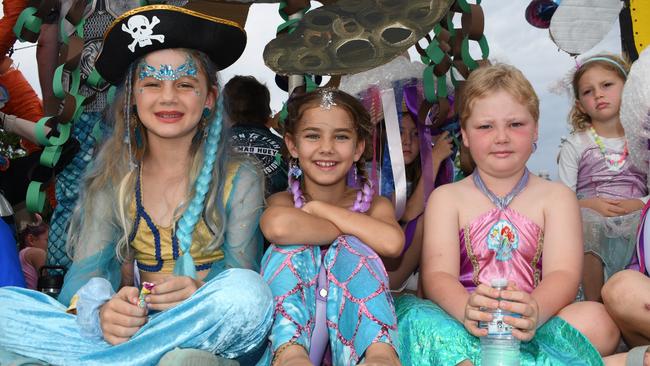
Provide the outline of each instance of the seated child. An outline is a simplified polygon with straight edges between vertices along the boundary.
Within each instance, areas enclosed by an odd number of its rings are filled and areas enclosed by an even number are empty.
[[[453,144],[452,139],[446,131],[434,137],[434,142],[431,150],[430,165],[431,175],[422,174],[423,164],[420,152],[420,140],[416,124],[417,112],[413,107],[413,103],[406,103],[406,110],[402,111],[400,134],[402,151],[404,159],[408,189],[408,196],[404,213],[399,220],[402,224],[405,232],[405,251],[400,258],[388,258],[384,259],[389,275],[391,289],[398,292],[406,289],[410,291],[417,290],[417,270],[421,256],[423,229],[423,215],[425,198],[425,177],[431,177],[435,183],[448,183],[451,178],[439,173],[447,168],[446,163],[451,168],[452,161],[446,159],[452,154]]]
[[[115,101],[111,106],[113,133],[101,148],[85,177],[82,196],[72,217],[68,242],[73,260],[58,301],[42,293],[18,288],[0,288],[0,349],[54,364],[155,364],[176,348],[193,349],[207,359],[244,357],[265,346],[272,319],[272,299],[270,289],[256,271],[262,242],[258,224],[263,198],[259,172],[250,165],[232,160],[223,136],[222,103],[218,99],[217,68],[225,68],[236,60],[244,49],[245,37],[242,25],[174,6],[157,4],[134,9],[116,20],[105,36],[103,49],[96,63],[97,70],[109,83],[120,84]],[[148,41],[138,40],[127,30],[144,21],[150,22],[157,37]],[[74,295],[76,300],[76,316],[65,311]],[[139,288],[144,282],[149,293]]]
[[[48,243],[48,237],[49,227],[47,223],[42,222],[32,225],[27,225],[19,234],[19,257],[26,284],[28,289],[36,290],[39,274],[41,269],[46,263]]]
[[[335,89],[320,89],[291,99],[287,104],[288,115],[285,121],[285,142],[291,157],[289,176],[290,191],[278,193],[270,197],[261,221],[262,231],[271,244],[262,261],[264,279],[268,281],[275,299],[274,323],[270,337],[274,362],[281,365],[320,365],[329,345],[332,365],[355,365],[365,359],[366,363],[376,365],[400,365],[394,348],[397,325],[386,272],[379,256],[398,256],[403,246],[404,236],[395,218],[394,210],[389,200],[374,194],[365,170],[366,144],[372,133],[370,117],[359,101],[350,95]],[[361,189],[347,186],[347,175],[353,168],[361,178]]]
[[[574,74],[572,84],[575,102],[570,118],[574,131],[563,145],[559,156],[559,176],[561,181],[576,192],[581,207],[585,250],[582,283],[585,300],[601,301],[600,291],[604,283],[614,274],[627,266],[633,254],[640,210],[648,199],[647,174],[631,164],[628,145],[619,116],[623,86],[626,81],[629,67],[622,59],[611,55],[598,55],[583,61]]]
[[[397,298],[400,354],[405,365],[461,365],[477,364],[480,359],[479,337],[487,336],[487,329],[479,328],[479,321],[491,321],[493,316],[487,311],[499,308],[520,316],[505,316],[503,321],[513,327],[513,335],[521,341],[521,365],[548,364],[602,364],[601,355],[611,354],[618,343],[618,331],[601,304],[590,302],[571,304],[578,289],[582,258],[579,209],[574,194],[563,185],[546,181],[528,172],[526,164],[538,135],[539,102],[533,88],[520,71],[510,66],[500,64],[476,69],[467,80],[459,105],[463,143],[470,151],[477,166],[472,175],[460,181],[437,188],[429,198],[425,218],[421,277],[425,300],[408,295]],[[501,291],[489,286],[494,278],[505,278],[509,281],[506,289]]]

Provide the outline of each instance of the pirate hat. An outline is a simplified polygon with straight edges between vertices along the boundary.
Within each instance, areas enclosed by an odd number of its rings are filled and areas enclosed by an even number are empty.
[[[215,64],[219,70],[223,69],[231,65],[241,56],[246,44],[246,35],[240,18],[241,24],[235,21],[201,13],[187,8],[159,4],[139,7],[125,13],[114,21],[105,33],[103,48],[97,59],[95,66],[100,75],[111,84],[119,84],[130,64],[137,59],[151,52],[163,49],[176,48],[196,49],[205,53]]]

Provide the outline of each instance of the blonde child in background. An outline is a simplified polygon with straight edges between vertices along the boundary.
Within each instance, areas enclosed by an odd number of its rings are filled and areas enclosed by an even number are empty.
[[[572,79],[572,84],[575,101],[570,117],[573,132],[562,146],[559,158],[559,179],[576,193],[582,214],[584,242],[584,268],[582,276],[582,286],[586,300],[601,301],[601,288],[608,278],[628,265],[634,251],[636,240],[635,235],[638,224],[640,211],[648,199],[647,175],[632,165],[628,158],[628,148],[619,116],[622,92],[629,68],[624,61],[614,55],[599,55],[587,59],[578,67]]]
[[[422,301],[408,294],[397,299],[401,359],[405,365],[471,365],[480,361],[480,337],[487,336],[487,329],[479,328],[479,321],[493,320],[489,310],[500,309],[517,314],[521,317],[504,316],[504,321],[513,327],[512,335],[521,341],[521,365],[548,364],[556,365],[579,364],[601,365],[601,355],[611,354],[618,343],[619,332],[601,304],[590,302],[571,304],[577,292],[581,272],[582,252],[579,209],[574,194],[563,185],[546,181],[528,172],[526,165],[538,136],[539,101],[533,89],[520,71],[508,65],[495,65],[476,69],[467,80],[459,107],[464,145],[469,148],[477,167],[472,175],[458,182],[442,186],[431,194],[426,208],[421,277],[425,297]],[[507,288],[500,291],[489,286],[492,279],[506,277],[509,281]]]

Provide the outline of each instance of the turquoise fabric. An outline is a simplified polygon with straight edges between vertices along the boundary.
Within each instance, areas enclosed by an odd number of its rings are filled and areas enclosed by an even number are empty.
[[[475,366],[480,366],[480,339],[468,333],[462,324],[447,313],[433,302],[410,295],[404,295],[396,299],[396,308],[398,320],[399,348],[403,366],[420,365],[454,366],[468,358]],[[603,362],[599,354],[586,337],[561,318],[553,317],[538,329],[532,341],[521,343],[521,366],[538,365],[536,366],[566,365],[579,366],[583,365],[600,366]]]
[[[96,142],[92,134],[94,126],[98,123],[103,124],[102,114],[98,112],[81,113],[79,120],[74,123],[72,134],[80,143],[80,149],[69,164],[56,177],[55,193],[57,204],[53,212],[50,224],[50,229],[48,237],[48,264],[69,267],[72,263],[66,252],[67,229],[70,217],[77,201],[79,194],[80,183],[86,167],[92,158]]]
[[[213,264],[205,280],[210,280],[226,269],[233,268],[246,268],[258,271],[262,250],[263,239],[259,226],[259,220],[263,205],[263,194],[260,173],[250,163],[244,162],[238,165],[232,177],[232,189],[226,203],[224,241],[220,247],[224,253],[224,259]],[[121,278],[120,263],[116,255],[115,241],[122,234],[116,223],[108,222],[103,208],[112,206],[113,198],[110,192],[99,192],[94,199],[96,212],[84,212],[84,224],[91,227],[93,241],[98,250],[90,253],[84,248],[75,253],[75,259],[65,277],[64,284],[58,299],[62,304],[68,305],[73,295],[93,277],[102,277],[111,282],[116,293],[119,288]]]
[[[327,324],[333,365],[355,365],[360,361],[368,347],[375,342],[383,342],[393,344],[396,340],[397,324],[386,271],[380,258],[372,249],[353,236],[341,236],[332,244],[324,255],[318,246],[299,246],[293,245],[269,247],[262,261],[263,275],[271,288],[275,301],[274,323],[270,338],[273,352],[286,342],[295,342],[309,350],[316,308],[317,277],[321,266],[325,266],[329,283],[326,308]],[[266,353],[266,360],[260,364],[269,364],[271,360],[271,349]]]
[[[231,269],[223,272],[196,291],[194,295],[172,309],[151,315],[147,323],[128,341],[114,347],[102,340],[82,337],[75,316],[65,312],[65,306],[43,293],[9,286],[0,290],[0,346],[0,364],[8,363],[11,359],[7,351],[58,365],[155,365],[165,353],[177,347],[207,350],[223,357],[234,359],[255,351],[265,344],[268,332],[272,324],[273,301],[270,289],[260,275],[253,271],[244,269]]]

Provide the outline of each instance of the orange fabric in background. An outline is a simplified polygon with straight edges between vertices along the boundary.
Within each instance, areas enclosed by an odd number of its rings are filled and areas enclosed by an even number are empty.
[[[0,84],[6,88],[9,94],[9,100],[1,110],[2,112],[13,115],[31,121],[36,122],[42,118],[44,114],[42,103],[38,96],[20,70],[12,67],[4,73],[0,74]],[[50,181],[47,185],[46,189],[48,201],[51,207],[56,207],[55,188],[54,181]],[[25,139],[21,139],[21,146],[30,154],[40,151],[41,147]]]
[[[16,42],[16,37],[13,31],[13,28],[22,10],[26,8],[28,1],[26,0],[3,0],[3,17],[0,21],[0,56],[6,56],[11,46]]]
[[[9,100],[1,110],[5,113],[13,115],[31,121],[36,122],[41,119],[44,115],[42,103],[38,96],[20,70],[9,67],[8,71],[0,73],[0,84],[6,88],[9,94]],[[0,20],[0,62],[7,64],[7,55],[16,40],[13,28],[20,14],[28,6],[28,0],[2,0],[3,6],[3,16]],[[51,207],[56,207],[55,189],[54,180],[47,184],[46,190],[49,203]],[[21,146],[30,154],[41,150],[41,147],[25,139],[21,139]]]
[[[41,119],[44,115],[42,104],[40,99],[34,90],[24,76],[21,71],[11,67],[8,71],[0,75],[0,84],[6,88],[9,94],[9,100],[1,110],[3,112],[27,120],[35,122]],[[20,144],[30,153],[40,150],[39,146],[23,139]]]
[[[8,90],[10,98],[9,102],[2,108],[2,112],[17,116],[17,117],[36,122],[43,117],[43,109],[42,104],[38,96],[19,70],[10,67],[6,70],[0,70],[0,85],[2,85]],[[11,59],[7,60],[6,56],[16,40],[13,28],[20,14],[28,6],[28,0],[3,0],[3,17],[0,21],[0,61],[4,67],[11,65]],[[25,150],[29,153],[40,150],[39,146],[21,138],[21,144]]]

